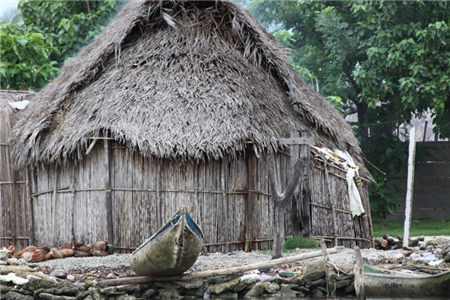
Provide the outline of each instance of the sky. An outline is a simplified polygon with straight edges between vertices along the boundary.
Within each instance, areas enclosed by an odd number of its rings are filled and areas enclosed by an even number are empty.
[[[0,16],[2,16],[4,12],[6,12],[12,9],[17,8],[17,7],[19,0],[0,0]]]

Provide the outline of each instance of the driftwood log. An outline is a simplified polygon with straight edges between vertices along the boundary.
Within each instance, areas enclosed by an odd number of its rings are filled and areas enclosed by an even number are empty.
[[[231,275],[261,268],[270,268],[285,263],[290,263],[317,257],[324,255],[322,251],[315,251],[307,253],[275,259],[269,261],[252,264],[236,267],[196,272],[174,276],[140,276],[116,279],[104,280],[97,284],[102,287],[107,286],[113,286],[129,284],[140,284],[155,281],[164,281],[187,280],[211,277],[214,276]],[[331,248],[327,250],[328,254],[333,254],[337,253],[337,249]]]

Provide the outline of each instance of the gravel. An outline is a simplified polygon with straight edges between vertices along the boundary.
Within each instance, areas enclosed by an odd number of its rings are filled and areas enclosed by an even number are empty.
[[[74,276],[72,281],[82,282],[88,280],[98,280],[131,276],[135,275],[129,265],[129,260],[130,254],[114,254],[103,257],[72,257],[61,259],[54,259],[30,265],[38,270],[48,274],[55,270],[61,269]],[[271,259],[272,256],[256,251],[250,253],[240,252],[233,252],[228,254],[218,253],[213,253],[206,255],[200,255],[196,262],[189,272],[193,272],[233,267],[267,261]],[[367,258],[373,263],[388,263],[401,255],[400,250],[383,251],[372,249],[362,249],[362,255]],[[342,247],[338,247],[338,253],[329,256],[333,264],[354,264],[354,250]],[[314,261],[322,259],[322,256],[315,258],[306,260],[291,264],[290,267],[294,268],[300,266],[306,262]],[[294,255],[319,250],[313,250],[303,249],[287,255]]]

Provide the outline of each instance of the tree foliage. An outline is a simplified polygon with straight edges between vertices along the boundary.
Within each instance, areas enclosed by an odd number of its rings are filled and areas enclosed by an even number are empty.
[[[60,52],[50,42],[46,40],[43,34],[31,31],[23,25],[14,24],[9,24],[2,22],[0,23],[1,35],[1,47],[0,51],[1,59],[0,65],[1,85],[1,89],[22,89],[33,88],[43,86],[57,75],[58,71],[56,66],[57,62],[50,59],[50,57],[53,53],[57,54]]]
[[[447,22],[450,18],[450,2],[442,1],[263,1],[251,1],[248,6],[252,14],[268,28],[276,28],[275,36],[291,51],[291,58],[296,69],[300,70],[306,82],[317,79],[317,83],[311,82],[325,97],[335,96],[343,102],[341,108],[344,115],[357,113],[356,132],[367,158],[385,172],[385,176],[371,169],[379,185],[371,187],[371,204],[375,213],[384,216],[390,213],[397,193],[389,183],[389,176],[397,173],[406,166],[407,148],[399,139],[398,125],[409,122],[413,115],[419,115],[431,108],[434,114],[435,128],[443,138],[450,136],[450,82],[449,78],[450,56],[450,30]]]
[[[58,75],[58,70],[66,61],[72,57],[84,46],[90,43],[96,35],[100,33],[122,5],[123,1],[106,0],[102,1],[35,1],[23,0],[18,3],[22,16],[23,24],[19,25],[12,23],[1,22],[1,49],[2,61],[0,67],[0,72],[2,77],[1,88],[24,89],[39,89]]]

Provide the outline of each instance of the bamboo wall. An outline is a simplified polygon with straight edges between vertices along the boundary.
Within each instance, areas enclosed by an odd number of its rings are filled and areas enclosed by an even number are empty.
[[[0,247],[7,246],[11,244],[21,248],[28,245],[28,237],[29,239],[28,229],[30,226],[26,224],[29,220],[27,213],[31,210],[27,196],[26,172],[20,172],[15,170],[10,153],[11,148],[9,144],[9,139],[12,128],[15,122],[15,113],[12,107],[8,103],[11,99],[4,99],[0,98]]]
[[[350,208],[350,202],[346,177],[346,171],[337,165],[328,161],[322,156],[316,155],[312,161],[309,173],[311,180],[312,190],[310,207],[311,213],[311,221],[312,235],[318,237],[322,237],[326,239],[329,246],[338,245],[352,248],[356,246],[363,248],[367,248],[372,247],[372,240],[373,240],[370,216],[370,205],[368,195],[368,182],[360,179],[362,178],[357,179],[357,184],[363,205],[366,212],[362,215],[353,217]]]
[[[261,249],[270,249],[273,236],[273,205],[270,194],[267,168],[269,164],[265,153],[258,158],[251,150],[233,159],[225,155],[222,160],[184,161],[169,159],[146,158],[115,142],[105,142],[100,140],[82,160],[76,163],[70,159],[63,165],[40,166],[32,171],[31,181],[34,238],[37,246],[51,246],[75,240],[87,243],[108,239],[107,204],[109,194],[112,206],[112,231],[115,239],[109,240],[118,250],[129,251],[136,247],[153,234],[171,217],[180,205],[187,205],[191,215],[203,230],[208,252]],[[361,217],[351,218],[348,212],[347,182],[340,177],[324,173],[316,163],[310,172],[312,191],[311,208],[313,236],[323,236],[332,241],[338,233],[338,244],[351,246],[357,244],[365,248],[364,239],[371,239],[371,230],[360,221]],[[290,157],[281,153],[278,158],[279,174],[282,190],[286,188],[290,170]],[[293,235],[292,211],[285,214],[286,236]],[[336,206],[336,230],[332,225],[332,206]],[[109,145],[110,160],[105,159],[105,145]],[[106,179],[110,170],[110,184]]]

